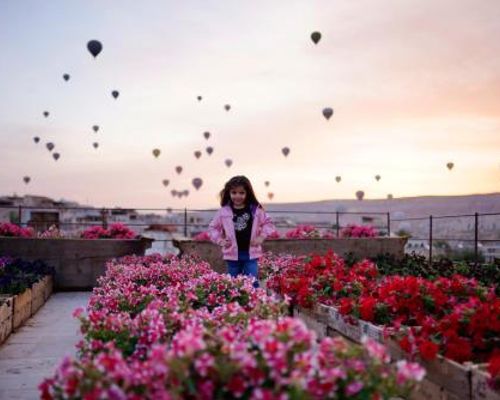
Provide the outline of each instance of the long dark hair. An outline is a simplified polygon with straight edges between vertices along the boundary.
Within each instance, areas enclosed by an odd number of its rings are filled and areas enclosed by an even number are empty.
[[[241,186],[245,189],[246,193],[246,198],[245,202],[247,206],[253,206],[262,207],[256,197],[252,186],[250,180],[246,177],[241,175],[232,177],[229,181],[227,181],[224,187],[220,193],[220,202],[221,206],[231,205],[230,190],[236,187]]]

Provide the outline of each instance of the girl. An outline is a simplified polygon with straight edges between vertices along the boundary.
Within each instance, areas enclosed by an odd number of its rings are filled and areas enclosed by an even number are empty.
[[[266,237],[276,229],[255,196],[251,183],[245,176],[235,176],[228,181],[220,193],[221,201],[221,208],[216,214],[209,226],[208,232],[211,240],[222,247],[223,257],[227,264],[229,274],[234,277],[241,274],[255,277],[254,287],[258,287],[258,259],[262,254],[262,244]]]

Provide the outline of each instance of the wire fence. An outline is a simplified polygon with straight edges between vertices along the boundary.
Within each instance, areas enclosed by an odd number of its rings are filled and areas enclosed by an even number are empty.
[[[314,210],[266,210],[276,218],[275,226],[281,229],[290,228],[299,224],[276,216],[293,217],[299,215],[309,217],[314,216],[316,221],[306,223],[316,228],[330,231],[340,238],[342,229],[352,224],[353,217],[361,217],[361,224],[369,225],[377,229],[380,235],[389,236],[396,234],[408,237],[409,242],[416,241],[427,242],[427,256],[431,261],[436,244],[446,242],[461,242],[471,244],[475,261],[480,259],[479,247],[483,243],[500,242],[500,225],[496,229],[496,221],[490,225],[490,229],[481,231],[481,218],[492,217],[499,217],[500,213],[481,213],[415,217],[401,218],[391,217],[391,212],[357,212]],[[158,208],[101,208],[66,206],[50,206],[0,205],[0,221],[7,220],[20,226],[31,226],[41,231],[54,224],[57,228],[73,230],[78,227],[101,226],[106,229],[109,223],[122,222],[133,228],[166,228],[176,231],[180,229],[185,237],[189,237],[192,233],[208,227],[208,222],[218,209]],[[455,235],[461,233],[463,237],[448,237],[438,233],[436,223],[443,221],[455,221],[466,218],[469,222],[461,224],[467,227],[461,230],[454,228]],[[174,239],[157,238],[157,242],[170,242]],[[412,235],[411,230],[417,230],[420,235]],[[420,228],[415,228],[412,224],[417,224]]]

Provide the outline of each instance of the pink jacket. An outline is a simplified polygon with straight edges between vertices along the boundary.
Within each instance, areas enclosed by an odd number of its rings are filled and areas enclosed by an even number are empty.
[[[238,260],[238,251],[236,237],[233,220],[233,213],[230,206],[224,206],[218,211],[209,225],[208,231],[211,241],[219,245],[222,239],[230,239],[231,245],[226,248],[222,248],[223,256],[224,260]],[[270,218],[261,207],[252,207],[252,211],[253,219],[251,231],[251,241],[249,251],[250,260],[262,257],[262,249],[261,245],[252,245],[252,241],[259,236],[265,238],[275,230],[275,228]]]

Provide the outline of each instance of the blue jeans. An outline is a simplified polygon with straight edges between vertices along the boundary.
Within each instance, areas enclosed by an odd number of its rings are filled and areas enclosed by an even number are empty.
[[[255,288],[259,287],[258,276],[258,266],[257,259],[249,259],[249,251],[238,251],[238,261],[226,260],[228,268],[228,273],[233,277],[235,277],[242,274],[247,276],[251,276],[255,278],[253,285]]]

